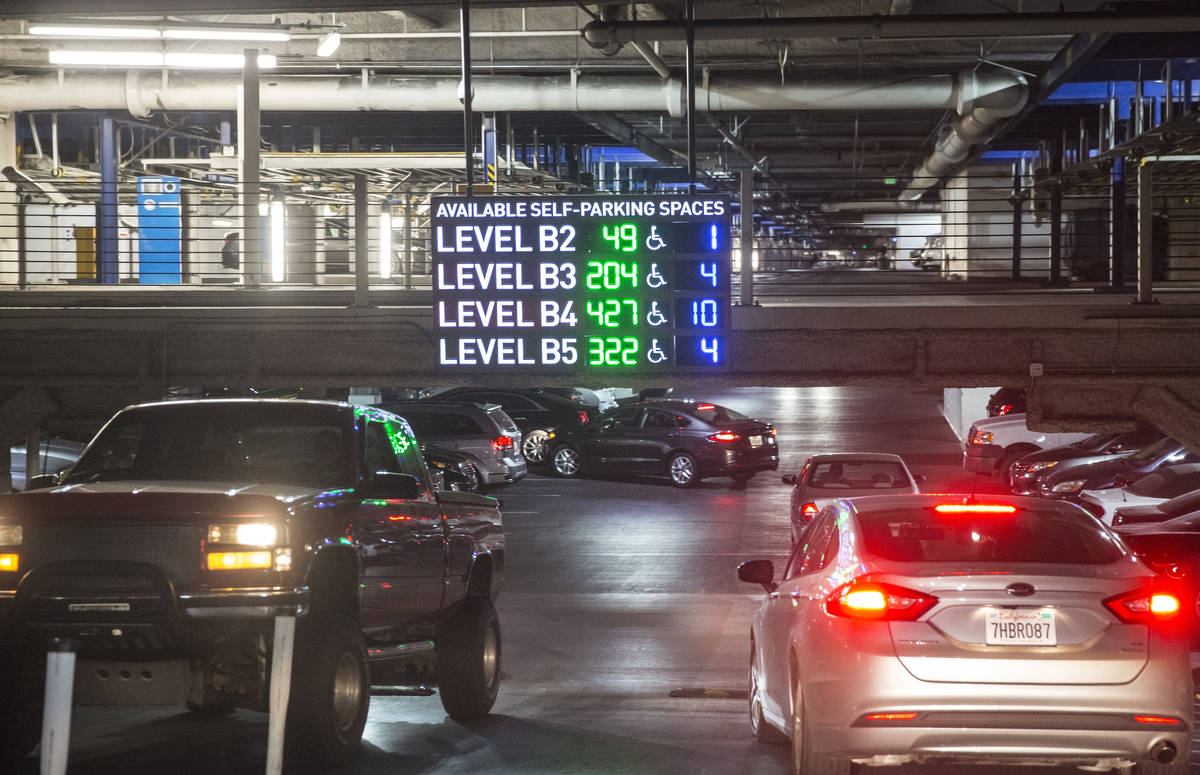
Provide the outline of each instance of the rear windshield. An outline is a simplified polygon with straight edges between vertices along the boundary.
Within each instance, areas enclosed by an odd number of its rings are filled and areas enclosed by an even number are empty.
[[[898,463],[889,461],[826,461],[814,463],[806,482],[809,488],[834,490],[843,489],[901,489],[910,487],[910,481],[904,470]]]
[[[518,432],[518,428],[509,415],[504,410],[497,407],[488,410],[488,415],[504,432],[514,433]]]
[[[732,422],[749,420],[750,418],[734,410],[719,405],[700,403],[693,408],[692,414],[701,420],[712,425],[720,425]]]
[[[1012,514],[939,514],[930,507],[859,513],[866,552],[879,558],[899,562],[993,563],[1030,563],[1102,565],[1120,561],[1123,553],[1110,535],[1093,520],[1077,515],[1022,509]]]

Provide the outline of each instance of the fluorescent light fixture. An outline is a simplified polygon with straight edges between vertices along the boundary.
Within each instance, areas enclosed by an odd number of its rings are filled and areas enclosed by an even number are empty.
[[[321,57],[329,57],[337,51],[340,45],[341,39],[340,32],[332,31],[320,36],[316,54]]]
[[[379,215],[379,256],[380,278],[385,279],[391,278],[392,260],[392,215],[386,204]]]
[[[34,24],[29,27],[30,35],[61,37],[148,39],[207,40],[286,42],[290,40],[289,30],[277,28],[254,28],[213,25],[209,26],[165,27],[145,25]]]
[[[226,228],[231,227],[235,224],[231,219],[218,218],[214,218],[211,222],[212,226]]]
[[[56,65],[81,66],[160,67],[192,69],[240,69],[244,63],[243,54],[199,53],[183,52],[179,53],[85,50],[51,50],[49,54],[49,62]],[[274,54],[259,54],[258,59],[259,69],[273,69],[278,62]]]
[[[270,202],[269,213],[270,257],[272,281],[277,282],[283,282],[285,277],[285,242],[286,238],[284,200],[276,199]]]

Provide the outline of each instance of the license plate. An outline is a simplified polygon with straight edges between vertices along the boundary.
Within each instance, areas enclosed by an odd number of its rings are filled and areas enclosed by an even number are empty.
[[[1050,610],[1028,609],[1001,609],[987,611],[985,641],[989,645],[1056,645],[1054,613]]]
[[[762,436],[757,435],[753,436],[750,436],[749,439],[750,446],[753,448],[761,447],[763,443]]]

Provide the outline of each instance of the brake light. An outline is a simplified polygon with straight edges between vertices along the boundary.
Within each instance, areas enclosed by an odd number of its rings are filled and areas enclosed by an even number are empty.
[[[728,431],[724,431],[708,436],[707,439],[711,441],[726,442],[734,442],[742,439],[741,435]]]
[[[1013,409],[1013,404],[1005,404],[998,407],[997,411],[997,415],[1000,416],[1009,414]]]
[[[1181,600],[1174,593],[1158,590],[1147,590],[1143,589],[1106,599],[1103,604],[1123,622],[1148,624],[1174,621],[1182,609]]]
[[[584,424],[589,423],[590,419],[588,412],[585,410],[576,410],[579,417],[579,423]]]
[[[940,514],[1013,514],[1017,511],[1015,506],[1004,504],[940,504],[934,507],[934,511]]]
[[[700,404],[696,406],[696,411],[710,411],[715,409],[715,405],[711,404]]]
[[[818,511],[817,505],[813,502],[808,502],[803,505],[801,509],[802,516],[806,519],[812,519]]]
[[[770,430],[770,434],[773,436],[777,436],[778,432],[776,428],[772,427]]]
[[[494,450],[500,451],[501,450],[510,449],[514,446],[512,438],[508,436],[501,436],[492,440],[491,444]]]
[[[855,619],[899,621],[913,621],[925,614],[939,601],[936,597],[895,585],[874,581],[864,578],[855,580],[834,591],[825,601],[826,612],[831,615]]]

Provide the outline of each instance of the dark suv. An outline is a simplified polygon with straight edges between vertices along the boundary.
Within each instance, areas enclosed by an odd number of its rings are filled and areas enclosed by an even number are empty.
[[[420,443],[452,450],[467,456],[474,468],[481,486],[503,485],[517,481],[527,473],[527,465],[520,450],[521,434],[514,422],[498,405],[435,401],[411,401],[381,404],[382,408],[404,417],[410,423]]]
[[[547,461],[547,442],[552,431],[590,422],[595,412],[594,408],[542,389],[467,387],[457,387],[437,393],[427,400],[443,402],[449,401],[485,404],[498,404],[515,423],[522,433],[521,451],[529,464],[537,464]]]

